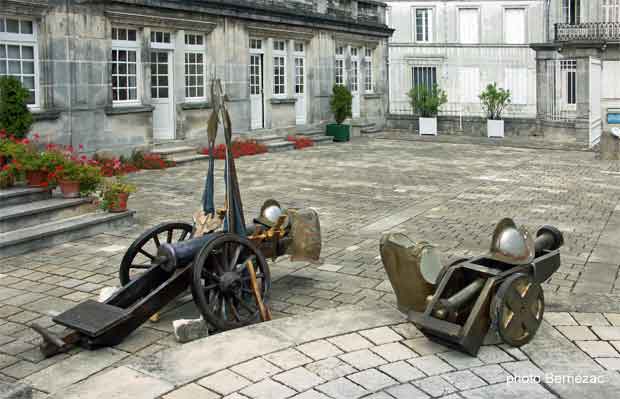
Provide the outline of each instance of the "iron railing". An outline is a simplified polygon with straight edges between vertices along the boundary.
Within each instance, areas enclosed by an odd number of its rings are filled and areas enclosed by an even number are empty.
[[[594,23],[568,24],[563,23],[555,25],[555,40],[558,42],[581,41],[616,41],[620,40],[620,22],[598,22]]]

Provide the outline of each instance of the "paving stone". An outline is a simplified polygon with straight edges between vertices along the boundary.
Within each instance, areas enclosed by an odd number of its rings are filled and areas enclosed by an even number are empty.
[[[554,326],[574,326],[578,325],[577,321],[567,312],[544,312],[544,320]]]
[[[482,346],[479,351],[477,357],[479,359],[485,364],[500,363],[514,360],[513,358],[497,346]]]
[[[482,365],[483,363],[477,358],[468,355],[461,352],[451,351],[437,354],[437,356],[441,358],[450,364],[458,370],[470,368]]]
[[[397,399],[424,399],[429,398],[429,395],[417,388],[411,384],[404,384],[392,387],[391,387],[386,390],[391,396]]]
[[[461,395],[468,399],[503,399],[526,398],[547,399],[556,398],[556,396],[552,394],[540,385],[536,384],[506,383],[491,385],[467,391],[461,392]]]
[[[428,394],[433,397],[438,397],[453,393],[457,391],[457,389],[449,383],[449,382],[438,376],[434,376],[414,381],[413,384],[420,389]]]
[[[357,370],[348,364],[337,358],[332,357],[325,359],[306,365],[305,368],[311,372],[326,380],[330,380],[345,376],[349,374],[353,373]]]
[[[614,326],[620,326],[620,314],[618,313],[604,313],[604,315],[609,322]]]
[[[485,381],[478,377],[468,370],[464,370],[450,373],[442,375],[444,379],[460,390],[466,390],[480,387],[486,385]]]
[[[571,314],[581,326],[609,326],[610,324],[603,314],[599,313],[585,313],[575,312]]]
[[[620,353],[613,348],[608,342],[602,341],[575,341],[575,344],[585,352],[592,357],[620,357]]]
[[[297,347],[297,349],[314,360],[318,360],[338,355],[344,353],[335,346],[329,342],[325,340],[316,341],[301,345]]]
[[[513,347],[507,344],[502,344],[498,346],[507,353],[517,360],[528,360],[528,357],[518,348]]]
[[[395,331],[403,337],[403,338],[408,339],[423,337],[424,336],[421,331],[418,330],[413,323],[403,323],[398,325],[390,327]]]
[[[490,365],[473,368],[470,370],[474,373],[490,384],[493,384],[502,382],[506,382],[508,377],[511,375],[499,365],[495,364]]]
[[[358,351],[349,353],[340,356],[340,359],[344,361],[359,370],[364,370],[370,368],[379,366],[387,363],[384,359],[366,349]]]
[[[277,352],[264,356],[264,360],[265,359],[277,366],[283,370],[287,370],[310,363],[313,361],[313,360],[295,349],[287,349],[282,351]]]
[[[384,392],[377,392],[363,398],[366,399],[394,399],[394,396],[388,394]]]
[[[292,397],[292,399],[332,399],[330,398],[324,394],[315,390],[309,390],[307,391],[299,394]]]
[[[296,394],[295,391],[275,381],[268,379],[266,379],[242,389],[240,393],[253,399],[283,399],[288,398]]]
[[[198,384],[206,388],[222,395],[226,395],[239,390],[251,384],[251,382],[245,378],[228,370],[225,370],[206,377],[198,381]]]
[[[604,340],[620,340],[620,326],[596,326],[591,328],[597,336]]]
[[[196,384],[189,384],[181,388],[175,390],[163,396],[163,399],[219,399],[221,395],[218,395]]]
[[[385,359],[389,362],[394,362],[400,360],[404,360],[419,356],[417,354],[404,345],[398,342],[390,343],[371,348],[370,350],[379,355]]]
[[[114,364],[127,356],[126,353],[109,348],[105,348],[94,351],[85,351],[77,354],[27,377],[24,381],[37,389],[48,392],[55,392],[62,388],[67,387]]]
[[[503,363],[501,366],[511,374],[516,377],[543,377],[544,373],[536,366],[532,362],[528,360],[523,361]]]
[[[363,388],[345,378],[339,378],[319,386],[316,389],[334,399],[356,399],[368,394],[370,393]]]
[[[559,326],[555,327],[570,340],[575,341],[598,340],[598,337],[594,334],[592,332],[589,327],[583,326]]]
[[[397,384],[397,382],[393,379],[387,375],[381,372],[376,369],[369,369],[348,376],[348,378],[364,388],[365,389],[371,392],[375,392],[381,389]]]
[[[605,369],[610,370],[620,371],[620,358],[615,357],[617,358],[596,358],[595,360],[605,368]]]
[[[252,381],[257,382],[278,373],[282,371],[277,367],[272,364],[261,358],[257,358],[233,367],[230,370]]]
[[[350,352],[358,350],[372,347],[373,343],[356,333],[352,333],[328,339],[332,343],[337,346],[341,349],[346,352]]]
[[[321,384],[326,381],[319,377],[315,374],[302,367],[299,367],[273,376],[272,378],[277,381],[300,392],[305,391],[317,385]]]
[[[441,359],[434,355],[433,355],[410,359],[408,362],[409,363],[429,376],[441,374],[455,370],[452,366]]]
[[[392,363],[385,365],[379,367],[380,370],[400,382],[408,382],[420,378],[425,377],[425,374],[405,361],[397,361],[399,362]]]
[[[380,327],[378,328],[362,331],[358,332],[363,336],[371,341],[376,345],[380,345],[383,344],[402,340],[401,336],[388,327]]]
[[[403,343],[422,356],[445,352],[449,351],[450,349],[442,345],[432,341],[425,337],[420,338],[416,338],[404,341]]]

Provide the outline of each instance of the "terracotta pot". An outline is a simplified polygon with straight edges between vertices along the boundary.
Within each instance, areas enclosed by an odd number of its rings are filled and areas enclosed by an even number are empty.
[[[47,185],[47,176],[48,176],[47,172],[41,171],[30,171],[26,172],[26,177],[28,185],[28,186],[33,187],[43,187]]]
[[[108,211],[112,213],[118,213],[123,212],[127,210],[127,204],[129,196],[129,194],[127,193],[119,193],[116,199],[113,203],[110,204],[110,207]]]
[[[80,197],[80,185],[79,181],[61,180],[58,182],[63,196],[65,198],[76,198]]]

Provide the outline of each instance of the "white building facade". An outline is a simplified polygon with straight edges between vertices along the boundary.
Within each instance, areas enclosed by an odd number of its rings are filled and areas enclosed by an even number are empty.
[[[387,15],[388,25],[396,31],[389,43],[389,109],[391,115],[404,115],[412,112],[407,94],[415,85],[422,84],[430,86],[436,84],[448,94],[448,103],[442,107],[440,116],[467,117],[484,117],[478,96],[487,84],[494,82],[512,92],[512,104],[505,112],[506,117],[523,118],[535,118],[537,101],[535,52],[530,48],[529,43],[544,41],[544,0],[508,0],[498,1],[476,0],[417,0],[413,1],[388,1]]]

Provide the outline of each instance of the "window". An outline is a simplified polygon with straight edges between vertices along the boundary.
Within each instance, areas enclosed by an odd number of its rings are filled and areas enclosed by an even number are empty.
[[[561,99],[564,105],[576,105],[576,84],[577,60],[560,60],[560,70],[562,82],[561,93]]]
[[[285,51],[286,49],[286,45],[285,41],[279,40],[274,40],[273,45],[274,52],[275,51]]]
[[[344,46],[337,46],[336,49],[336,55],[344,55]]]
[[[427,87],[428,90],[431,90],[437,83],[437,68],[434,66],[413,66],[413,86],[414,88],[421,85]]]
[[[357,57],[358,55],[358,48],[354,47],[352,47],[351,50],[351,56],[353,57]]]
[[[342,59],[336,59],[335,64],[335,84],[338,85],[344,85],[344,60]]]
[[[206,87],[205,83],[206,67],[206,49],[204,36],[200,34],[185,34],[185,57],[184,61],[185,73],[185,99],[192,101],[206,100]]]
[[[527,104],[528,74],[527,68],[511,67],[505,69],[505,81],[504,85],[505,89],[509,90],[511,94],[511,103],[516,104]]]
[[[479,95],[481,91],[480,88],[480,72],[478,67],[460,67],[458,73],[458,86],[459,98],[461,103],[474,103],[479,104],[480,102]]]
[[[258,54],[250,54],[250,95],[262,95],[262,61],[261,59],[262,55]]]
[[[285,56],[276,56],[273,58],[274,68],[274,92],[273,92],[275,96],[286,96],[286,86],[285,79],[286,81],[285,64]]]
[[[171,36],[170,32],[155,31],[151,31],[151,43],[155,43],[170,44],[171,42]]]
[[[580,4],[580,0],[562,0],[562,14],[564,23],[571,24],[580,24],[580,15],[581,9]]]
[[[603,17],[604,22],[620,22],[620,0],[604,0],[602,5],[603,9]]]
[[[358,92],[359,88],[358,76],[359,66],[359,62],[356,60],[352,60],[351,63],[351,78],[350,82],[351,86],[351,92]]]
[[[118,28],[112,28],[112,59],[111,63],[112,79],[112,98],[114,103],[124,104],[125,103],[138,103],[138,89],[137,85],[138,77],[139,53],[138,49],[139,45],[137,41],[137,31],[134,29]]]
[[[305,78],[304,63],[305,59],[300,57],[295,57],[295,94],[304,94],[305,90]]]
[[[475,8],[459,8],[459,42],[465,44],[476,44],[480,42],[479,33],[480,33],[479,20],[479,9]]]
[[[260,39],[250,39],[250,49],[257,50],[261,50],[262,48],[262,40]]]
[[[37,51],[35,26],[33,21],[14,18],[6,18],[0,16],[0,76],[13,75],[22,82],[22,85],[31,93],[27,101],[29,105],[34,107],[38,106],[38,56]]]
[[[508,8],[504,10],[504,42],[508,44],[524,44],[527,42],[526,25],[526,12],[524,8]]]
[[[373,80],[372,57],[372,49],[366,47],[365,52],[365,57],[366,69],[364,79],[364,90],[367,92],[373,92]]]
[[[428,8],[414,8],[414,20],[415,28],[414,26],[415,42],[428,42],[432,41],[432,9]]]
[[[304,43],[302,42],[295,42],[294,45],[294,51],[298,53],[303,53],[304,51]]]

